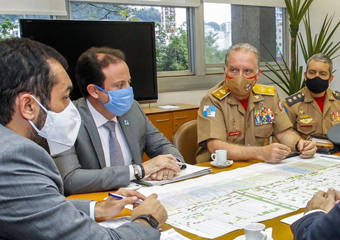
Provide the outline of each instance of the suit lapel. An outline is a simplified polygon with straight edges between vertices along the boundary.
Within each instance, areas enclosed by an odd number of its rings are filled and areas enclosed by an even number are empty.
[[[137,134],[134,132],[136,131],[128,119],[128,117],[123,116],[121,117],[117,117],[119,123],[126,140],[133,158],[132,161],[136,164],[141,164],[142,162],[139,149],[139,143],[137,139],[136,138]]]
[[[82,99],[77,100],[79,111],[81,114],[86,129],[90,137],[96,153],[101,167],[102,168],[106,167],[105,158],[104,154],[103,149],[98,131],[92,116],[88,108],[85,98],[80,98]]]

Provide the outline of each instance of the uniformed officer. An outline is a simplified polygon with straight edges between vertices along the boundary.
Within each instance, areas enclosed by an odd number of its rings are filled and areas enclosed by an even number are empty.
[[[300,91],[286,99],[284,106],[290,119],[294,126],[294,128],[304,139],[310,136],[321,137],[326,137],[328,130],[332,127],[340,123],[340,93],[329,88],[329,84],[333,81],[334,76],[332,75],[333,65],[332,61],[327,55],[319,53],[319,54],[314,55],[307,61],[307,69],[304,75],[306,83],[306,87],[302,88]]]
[[[213,88],[203,97],[198,114],[198,138],[199,148],[196,161],[201,162],[210,160],[210,154],[219,149],[224,149],[228,150],[228,159],[239,160],[258,159],[273,163],[279,163],[288,155],[291,149],[294,150],[299,149],[301,157],[306,158],[312,157],[316,150],[315,143],[301,139],[299,135],[292,129],[292,124],[281,106],[279,98],[273,87],[256,84],[261,72],[259,68],[258,53],[257,49],[249,44],[246,43],[233,46],[226,55],[225,80],[221,82]],[[282,143],[277,143],[269,144],[269,139],[273,134]]]

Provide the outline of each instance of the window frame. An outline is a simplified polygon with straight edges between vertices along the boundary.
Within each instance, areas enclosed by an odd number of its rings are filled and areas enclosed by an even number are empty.
[[[282,15],[286,16],[282,20],[283,27],[282,25],[282,32],[283,50],[283,54],[285,61],[287,61],[287,57],[289,53],[288,48],[288,37],[289,31],[287,27],[287,25],[286,8],[281,6],[275,6],[283,8]],[[206,75],[217,74],[224,74],[224,63],[219,63],[213,64],[205,63],[205,71]],[[248,3],[247,0],[203,0],[203,6],[205,2],[206,3],[217,3],[222,4],[220,3],[229,4],[234,4],[245,5],[245,3]],[[260,62],[260,67],[263,72],[270,72],[268,68],[266,66],[265,62],[261,61]],[[256,4],[246,4],[249,5],[263,7],[276,7],[271,5],[261,6],[255,3]],[[285,68],[283,61],[279,61],[280,67]],[[209,68],[221,68],[221,70],[209,70]],[[275,61],[268,62],[272,65],[276,65]],[[204,42],[204,46],[205,48],[205,44]],[[204,10],[203,13],[204,14]],[[203,16],[204,19],[204,15]]]
[[[212,71],[206,70],[205,58],[204,21],[204,11],[203,6],[205,2],[225,3],[240,4],[244,5],[247,0],[202,0],[199,7],[187,7],[188,46],[189,60],[189,71],[179,71],[157,72],[158,84],[158,92],[163,93],[183,91],[202,90],[211,88],[224,78],[224,71],[220,71],[216,70]],[[284,57],[287,62],[289,55],[289,37],[288,20],[286,16],[283,20],[283,31]],[[79,1],[75,0],[65,0],[68,14],[67,16],[57,16],[57,19],[71,19],[70,8],[71,10],[71,2],[94,2],[90,0],[83,0]],[[114,3],[129,5],[142,5],[140,4],[136,4],[131,0],[114,0]],[[262,74],[260,82],[264,84],[274,84]],[[260,65],[263,72],[271,73],[262,61]],[[158,5],[146,4],[148,6],[162,6],[161,2]],[[273,4],[260,5],[266,7],[268,6],[273,7]],[[285,12],[285,6],[279,5],[274,5],[277,7],[283,7]],[[225,64],[218,64],[217,66],[223,68]],[[265,2],[269,0],[262,0]],[[111,0],[107,0],[106,3]],[[282,63],[281,67],[284,67]]]

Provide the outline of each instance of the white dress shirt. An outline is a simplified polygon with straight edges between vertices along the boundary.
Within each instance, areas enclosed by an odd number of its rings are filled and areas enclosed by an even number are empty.
[[[109,131],[103,126],[108,120],[100,113],[94,108],[88,100],[86,100],[87,104],[95,123],[100,137],[105,159],[105,162],[107,167],[111,167],[110,159],[109,144]],[[135,179],[134,172],[132,164],[132,155],[130,151],[129,147],[126,141],[125,137],[117,120],[117,116],[110,120],[116,122],[115,126],[116,136],[121,148],[124,159],[124,161],[125,165],[129,165],[130,176],[130,180],[134,180]]]

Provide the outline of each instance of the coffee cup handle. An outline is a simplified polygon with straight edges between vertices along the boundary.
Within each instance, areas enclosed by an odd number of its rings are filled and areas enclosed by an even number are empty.
[[[268,240],[266,239],[268,238],[266,233],[263,229],[261,232],[261,233],[263,237],[262,239],[264,240]]]
[[[216,159],[216,153],[212,153],[211,156],[212,160],[215,161]]]

